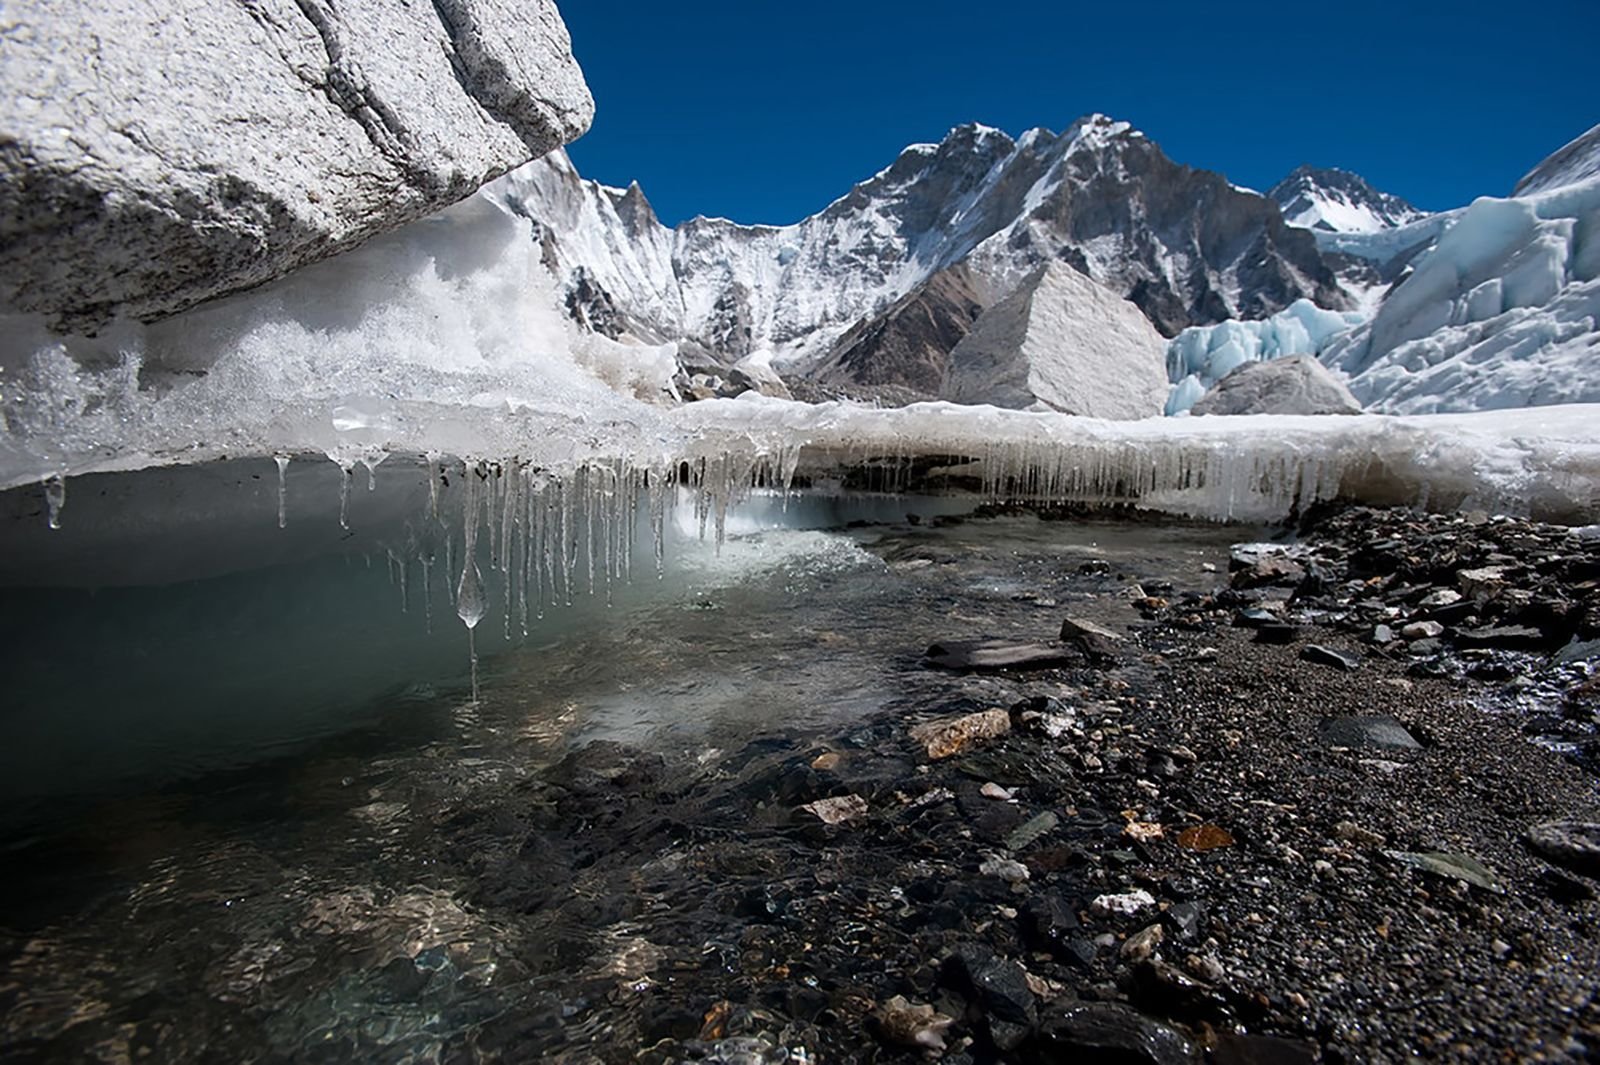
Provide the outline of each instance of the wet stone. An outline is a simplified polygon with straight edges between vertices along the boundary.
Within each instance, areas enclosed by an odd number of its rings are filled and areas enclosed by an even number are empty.
[[[1319,644],[1310,644],[1302,650],[1300,656],[1302,660],[1318,664],[1331,666],[1343,671],[1352,671],[1359,667],[1361,661],[1358,656]]]
[[[1002,1051],[1013,1051],[1025,1041],[1037,1023],[1035,997],[1028,985],[1024,970],[1015,962],[997,955],[989,948],[974,944],[960,947],[946,960],[943,971],[945,981],[959,991],[972,997],[984,1014],[995,1046]]]
[[[1421,745],[1398,720],[1388,715],[1356,715],[1336,717],[1324,721],[1320,728],[1321,739],[1328,745],[1342,747],[1375,747],[1397,749],[1421,749]]]
[[[1301,633],[1299,626],[1286,623],[1270,623],[1257,626],[1254,642],[1271,645],[1286,645],[1294,643]]]
[[[1211,1046],[1211,1065],[1314,1065],[1321,1058],[1318,1046],[1308,1042],[1271,1036],[1245,1035],[1224,1032],[1217,1035]]]
[[[930,645],[925,656],[929,664],[940,668],[963,672],[996,672],[1008,670],[1022,671],[1070,667],[1082,664],[1083,654],[1075,648],[1055,643],[1032,643],[995,640],[971,640],[967,641],[944,641]]]
[[[1198,1065],[1203,1059],[1197,1047],[1175,1028],[1125,1006],[1111,1003],[1074,1003],[1049,1011],[1041,1022],[1037,1041],[1044,1061],[1098,1061],[1124,1063],[1128,1065]]]

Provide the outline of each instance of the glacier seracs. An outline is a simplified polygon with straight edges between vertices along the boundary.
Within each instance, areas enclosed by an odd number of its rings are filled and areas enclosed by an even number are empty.
[[[1167,344],[1167,374],[1172,386],[1164,411],[1169,416],[1189,410],[1209,388],[1245,363],[1298,355],[1319,355],[1331,340],[1363,321],[1361,313],[1323,310],[1306,298],[1267,318],[1253,321],[1228,320],[1213,326],[1190,327]]]

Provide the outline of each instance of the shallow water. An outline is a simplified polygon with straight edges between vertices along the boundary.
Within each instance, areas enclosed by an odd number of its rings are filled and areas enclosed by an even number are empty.
[[[452,623],[443,640],[415,638],[417,601],[401,616],[391,572],[338,556],[174,586],[6,593],[46,625],[8,653],[21,697],[5,711],[8,828],[0,896],[0,1042],[5,1060],[435,1061],[519,1055],[473,1034],[510,1016],[537,1027],[546,1014],[572,1044],[606,1045],[605,1009],[569,989],[600,979],[624,989],[661,978],[665,955],[629,922],[642,905],[672,920],[671,853],[639,852],[639,878],[552,922],[529,897],[484,894],[482,852],[519,829],[497,824],[521,786],[571,750],[602,739],[661,756],[671,772],[732,781],[765,741],[843,730],[886,709],[913,711],[961,691],[979,700],[996,682],[931,673],[918,663],[926,644],[947,637],[1050,638],[1065,612],[1127,620],[1114,588],[1093,599],[1074,575],[1082,562],[1102,557],[1130,576],[1203,585],[1242,530],[1202,526],[1047,522],[1025,517],[908,525],[902,518],[951,505],[879,499],[791,508],[767,500],[732,518],[723,548],[680,534],[665,580],[549,613],[525,641],[503,639],[493,610],[480,628],[482,699],[473,704],[465,680],[465,645],[440,584],[434,624]],[[349,615],[354,594],[370,595],[370,655],[346,624],[336,645],[290,644],[296,621]],[[68,677],[47,640],[70,640],[85,669]],[[205,667],[160,660],[183,646]],[[895,524],[842,528],[848,519],[895,520]]]

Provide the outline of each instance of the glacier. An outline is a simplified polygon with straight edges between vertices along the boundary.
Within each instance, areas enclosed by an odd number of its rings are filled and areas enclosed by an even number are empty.
[[[1165,405],[1165,414],[1172,415],[1188,411],[1209,388],[1245,363],[1302,354],[1318,356],[1331,340],[1363,321],[1364,316],[1358,312],[1338,312],[1325,310],[1304,298],[1268,318],[1252,321],[1229,320],[1213,326],[1192,327],[1179,334],[1166,348],[1167,372],[1172,388]]]

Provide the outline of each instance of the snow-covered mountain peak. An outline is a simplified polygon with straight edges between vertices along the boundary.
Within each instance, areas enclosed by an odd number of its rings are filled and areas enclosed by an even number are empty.
[[[1406,225],[1427,215],[1401,198],[1376,190],[1360,176],[1343,170],[1302,165],[1271,189],[1266,195],[1279,204],[1287,223],[1299,227],[1335,233],[1371,233]]]

